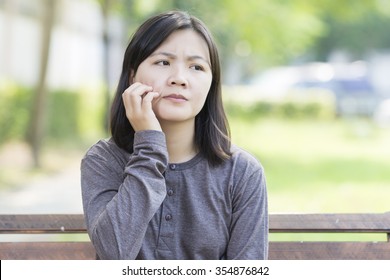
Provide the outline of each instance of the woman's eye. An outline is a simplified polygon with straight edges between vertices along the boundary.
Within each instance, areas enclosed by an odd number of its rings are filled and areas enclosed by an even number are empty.
[[[195,65],[191,66],[191,68],[197,71],[203,71],[204,69],[202,66],[198,65]]]
[[[165,60],[162,60],[155,63],[158,65],[165,66],[167,66],[169,65],[169,62]]]

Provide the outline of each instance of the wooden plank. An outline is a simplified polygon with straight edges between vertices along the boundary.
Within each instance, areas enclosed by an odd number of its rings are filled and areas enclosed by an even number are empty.
[[[86,232],[83,214],[58,214],[54,215],[44,214],[35,214],[31,215],[19,214],[17,215],[0,215],[0,234],[9,233],[56,233],[81,233]]]
[[[292,232],[340,232],[379,233],[390,233],[390,212],[385,213],[369,214],[274,214],[270,215],[270,232],[283,232],[287,233]]]
[[[269,259],[272,260],[376,260],[390,260],[390,242],[270,242],[269,253]]]
[[[368,233],[373,232],[390,233],[390,212],[385,213],[371,214],[270,214],[270,232],[342,232],[355,232]],[[0,233],[77,233],[86,231],[84,221],[83,215],[81,214],[33,215],[0,215]]]
[[[9,242],[0,243],[0,259],[3,260],[91,260],[96,259],[96,254],[91,242],[19,242],[13,243]]]
[[[386,242],[270,242],[269,260],[364,260],[372,260],[377,259],[390,260],[390,243]],[[90,242],[20,242],[16,243],[0,243],[0,259],[5,260],[79,260],[87,259],[92,260],[96,258],[95,250]]]
[[[301,233],[355,232],[360,233],[387,233],[388,239],[390,235],[390,212],[374,214],[270,214],[270,232]],[[270,242],[269,259],[299,259],[303,260],[320,259],[347,259],[351,260],[360,259],[390,259],[390,242]],[[1,242],[0,247],[0,259],[75,259],[95,259],[95,250],[90,242]],[[0,215],[0,233],[86,233],[83,214],[35,215]]]

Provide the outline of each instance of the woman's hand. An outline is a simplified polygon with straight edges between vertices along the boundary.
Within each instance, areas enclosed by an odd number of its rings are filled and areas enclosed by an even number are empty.
[[[161,95],[157,92],[153,92],[153,87],[137,82],[128,87],[123,93],[122,97],[126,111],[127,118],[135,131],[148,130],[162,130],[159,122],[156,117],[155,113],[153,112],[152,105],[153,101]]]

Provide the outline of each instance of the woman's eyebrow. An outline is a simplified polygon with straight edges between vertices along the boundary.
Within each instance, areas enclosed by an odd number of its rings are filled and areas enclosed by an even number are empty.
[[[174,59],[178,56],[173,53],[161,51],[162,52],[157,52],[150,55],[151,57],[161,55]],[[210,64],[210,62],[202,56],[200,55],[189,55],[188,57],[187,55],[187,60],[191,61],[196,60],[202,60],[208,64],[209,66]]]
[[[170,58],[176,58],[176,55],[172,53],[166,52],[156,52],[152,54],[151,53],[150,57],[161,55],[166,56]]]
[[[188,56],[187,59],[191,61],[195,60],[199,60],[198,59],[203,61],[207,63],[210,67],[211,66],[209,61],[202,56],[198,55],[190,55],[192,56]]]

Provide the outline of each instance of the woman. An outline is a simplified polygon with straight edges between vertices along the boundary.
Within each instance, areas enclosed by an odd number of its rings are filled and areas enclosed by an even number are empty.
[[[268,252],[268,215],[265,177],[262,166],[249,154],[230,143],[227,120],[223,109],[221,95],[220,67],[217,49],[209,32],[202,22],[184,12],[175,11],[161,14],[149,19],[141,25],[134,35],[126,50],[119,85],[112,105],[111,120],[112,137],[108,140],[101,140],[90,149],[82,161],[81,174],[83,205],[88,233],[100,259],[266,259]]]

